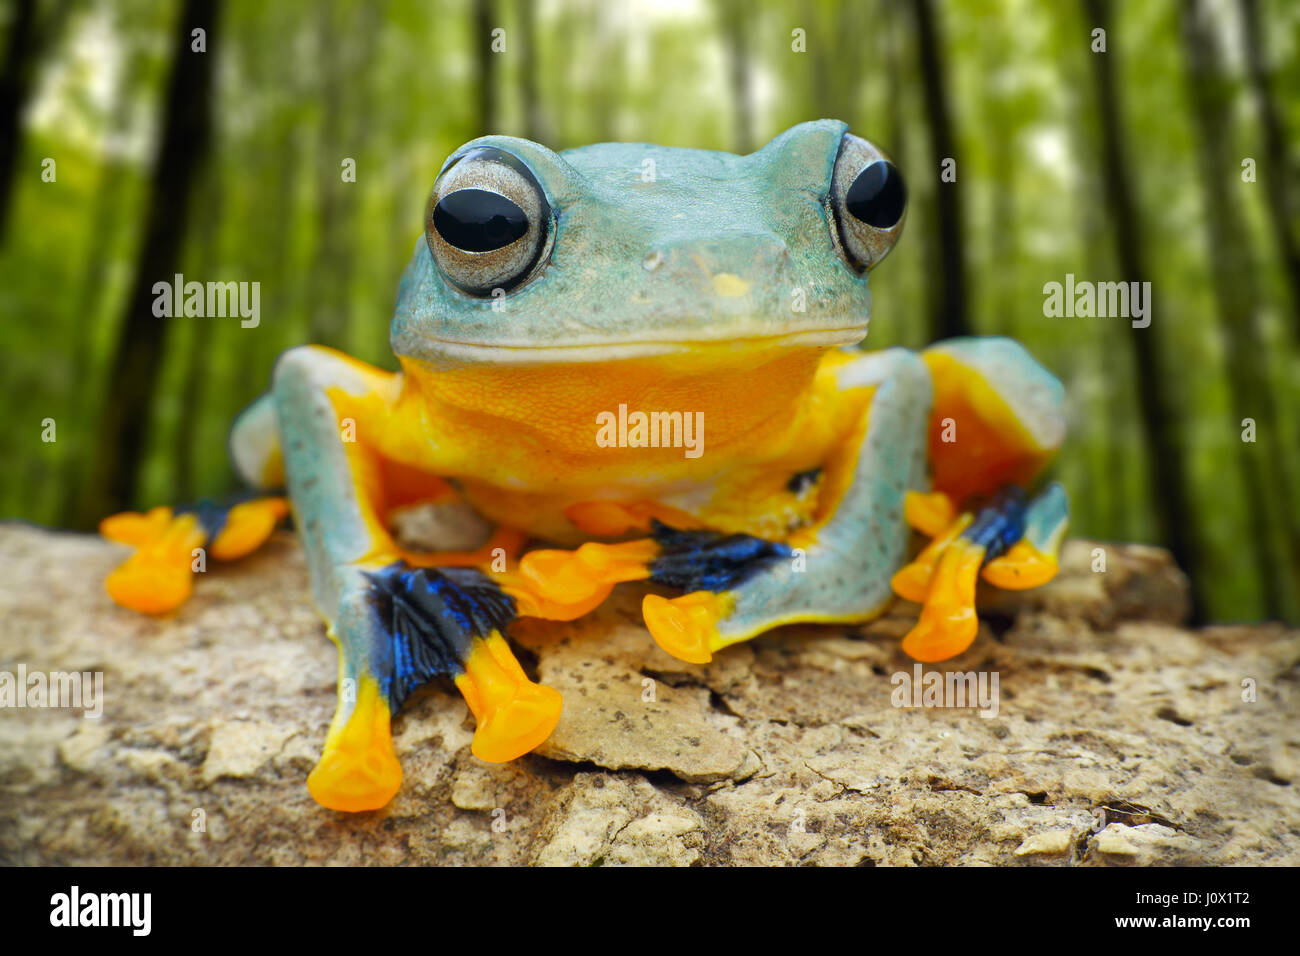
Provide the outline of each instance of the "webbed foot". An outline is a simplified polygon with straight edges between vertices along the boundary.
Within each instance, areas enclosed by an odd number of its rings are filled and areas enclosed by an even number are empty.
[[[642,610],[645,623],[659,647],[673,657],[691,663],[708,663],[716,652],[741,637],[724,635],[719,624],[729,617],[737,602],[739,590],[773,564],[792,556],[790,546],[744,534],[724,534],[712,531],[675,529],[655,521],[653,528],[658,554],[649,566],[649,580],[683,590],[682,596],[667,598],[650,593],[643,598]]]
[[[357,698],[351,714],[344,723],[330,730],[321,759],[308,777],[307,786],[313,798],[326,808],[349,812],[357,812],[383,808],[397,792],[402,782],[402,770],[394,751],[391,735],[391,713],[388,702],[384,700],[373,677],[364,674],[357,683]]]
[[[188,508],[157,507],[144,514],[125,512],[102,519],[99,529],[104,538],[136,548],[135,553],[109,575],[104,585],[117,604],[143,613],[163,614],[181,605],[192,593],[195,550],[203,547],[215,560],[230,561],[245,556],[261,545],[288,513],[288,501],[281,497],[266,497],[243,502],[227,508],[207,502]]]
[[[916,660],[930,662],[944,661],[967,650],[978,632],[975,595],[977,576],[998,587],[1012,589],[1033,588],[1050,580],[1058,570],[1057,557],[1069,515],[1064,488],[1054,483],[1030,501],[1018,486],[1007,486],[980,510],[957,515],[951,500],[941,493],[923,494],[910,491],[905,501],[905,516],[912,527],[934,539],[916,558],[893,575],[890,586],[901,597],[924,605],[917,625],[904,637],[903,650]]]
[[[556,690],[530,681],[500,634],[494,631],[486,638],[476,640],[465,661],[465,671],[454,679],[478,723],[471,747],[472,752],[486,762],[506,762],[531,751],[548,738],[558,722],[562,707],[562,697]]]
[[[478,723],[471,747],[477,757],[494,763],[513,759],[535,748],[549,736],[559,719],[563,700],[557,691],[530,681],[501,634],[516,615],[515,601],[488,575],[473,568],[413,568],[401,560],[376,570],[360,570],[343,599],[332,633],[344,658],[338,708],[320,760],[308,783],[312,794],[323,806],[348,812],[385,806],[399,788],[402,774],[392,747],[390,718],[416,688],[437,676],[452,678]]]

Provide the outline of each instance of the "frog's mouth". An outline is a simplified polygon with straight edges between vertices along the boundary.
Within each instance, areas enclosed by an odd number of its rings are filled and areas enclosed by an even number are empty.
[[[595,340],[588,342],[579,341],[557,346],[510,343],[470,343],[427,337],[423,341],[426,354],[416,357],[447,359],[464,363],[531,364],[602,362],[670,355],[734,353],[748,351],[761,352],[790,349],[826,349],[856,344],[867,334],[867,324],[827,329],[810,329],[767,336],[700,338],[655,341]]]

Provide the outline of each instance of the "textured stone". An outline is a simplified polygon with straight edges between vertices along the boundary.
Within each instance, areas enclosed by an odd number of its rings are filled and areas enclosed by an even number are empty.
[[[208,752],[201,771],[202,778],[206,784],[223,777],[242,778],[254,776],[259,769],[278,753],[285,740],[295,732],[292,728],[260,721],[236,720],[217,720],[212,723]]]
[[[708,687],[680,681],[679,663],[660,650],[630,611],[640,613],[623,600],[567,625],[561,637],[551,622],[521,621],[512,632],[519,642],[539,655],[538,679],[562,692],[566,703],[558,727],[537,752],[543,756],[574,762],[588,762],[610,769],[667,770],[687,782],[705,782],[743,779],[757,770],[758,762],[744,742],[737,718],[714,713]]]
[[[474,722],[451,684],[437,681],[408,700],[392,729],[405,780],[394,802],[381,811],[348,816],[321,809],[304,786],[322,744],[335,702],[336,655],[309,603],[304,561],[292,534],[279,534],[262,552],[234,566],[211,565],[186,607],[159,619],[115,608],[98,584],[125,552],[95,538],[0,525],[0,669],[102,671],[103,717],[88,720],[72,709],[0,710],[0,864],[235,864],[880,865],[959,864],[1126,866],[1241,863],[1300,864],[1300,800],[1295,782],[1300,741],[1300,634],[1277,625],[1183,628],[1187,586],[1164,552],[1146,547],[1070,542],[1059,579],[1037,592],[982,595],[985,623],[972,649],[942,669],[999,673],[999,714],[986,720],[973,710],[895,708],[891,676],[913,668],[898,646],[916,608],[900,601],[883,618],[864,627],[789,627],[726,651],[705,667],[682,664],[659,651],[639,621],[640,588],[626,585],[592,619],[571,623],[518,622],[511,632],[525,666],[566,696],[561,722],[543,750],[506,765],[486,765],[470,754]],[[1106,572],[1092,570],[1097,547],[1105,548]]]
[[[1059,855],[1068,853],[1073,841],[1073,835],[1071,831],[1066,829],[1054,829],[1035,834],[1026,839],[1015,851],[1016,856],[1022,856],[1038,854],[1047,855]]]

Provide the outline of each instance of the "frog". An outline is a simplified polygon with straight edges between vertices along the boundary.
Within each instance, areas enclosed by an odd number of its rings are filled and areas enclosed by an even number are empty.
[[[902,597],[921,606],[901,649],[917,662],[942,662],[965,652],[977,638],[976,583],[1024,590],[1055,576],[1069,512],[1065,489],[1043,477],[1066,435],[1063,384],[1013,339],[988,335],[946,339],[923,349],[862,349],[872,311],[868,277],[897,243],[907,215],[907,185],[892,159],[837,119],[796,124],[749,155],[627,142],[554,150],[524,139],[494,134],[469,141],[446,158],[424,208],[424,229],[400,280],[389,336],[399,369],[389,372],[320,345],[295,346],[277,359],[270,388],[235,420],[229,445],[236,470],[253,491],[238,504],[122,513],[104,520],[102,534],[136,550],[106,581],[116,603],[153,614],[170,613],[190,595],[194,553],[231,561],[255,550],[290,513],[307,559],[312,596],[339,654],[337,707],[306,789],[321,806],[346,813],[381,809],[397,795],[403,780],[391,723],[413,690],[440,677],[451,680],[476,723],[470,751],[485,762],[513,761],[543,744],[561,719],[562,695],[529,677],[510,644],[509,626],[521,617],[572,622],[600,606],[617,586],[640,581],[647,640],[686,664],[704,666],[729,647],[793,622],[861,625]],[[437,547],[413,547],[394,532],[394,515],[419,507],[466,509],[483,523],[478,536],[451,535]]]

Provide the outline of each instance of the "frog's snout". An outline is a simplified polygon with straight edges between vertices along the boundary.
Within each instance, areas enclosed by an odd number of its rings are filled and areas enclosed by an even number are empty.
[[[781,280],[791,270],[792,260],[790,251],[784,240],[774,234],[762,233],[698,242],[650,246],[641,261],[646,272],[681,282],[690,287],[705,287],[721,298],[737,298],[748,294],[753,289]]]

